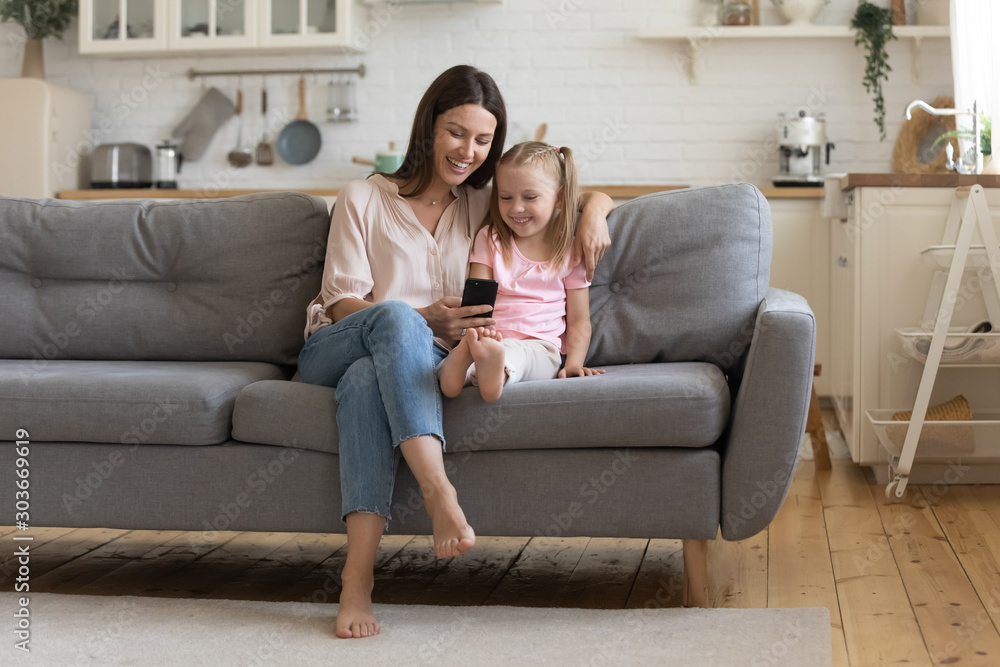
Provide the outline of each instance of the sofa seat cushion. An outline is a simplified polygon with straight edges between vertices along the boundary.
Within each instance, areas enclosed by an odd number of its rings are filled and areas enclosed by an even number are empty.
[[[708,447],[719,440],[727,424],[730,407],[729,385],[719,368],[707,362],[608,366],[603,376],[518,383],[506,388],[500,401],[489,405],[481,399],[476,388],[467,387],[458,398],[444,400],[444,422],[447,451],[537,449],[622,446],[637,447]],[[246,442],[295,447],[336,454],[338,438],[335,389],[296,382],[263,382],[248,385],[238,397],[233,417],[233,438]]]
[[[108,443],[138,443],[188,445],[213,445],[229,440],[234,402],[244,386],[257,381],[283,379],[287,374],[277,365],[255,362],[178,362],[57,360],[49,361],[0,360],[0,420],[10,432],[18,428],[26,429],[34,442],[70,441]]]

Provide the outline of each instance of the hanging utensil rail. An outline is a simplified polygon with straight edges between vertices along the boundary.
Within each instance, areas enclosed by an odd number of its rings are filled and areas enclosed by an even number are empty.
[[[355,68],[311,68],[277,69],[270,70],[258,69],[230,70],[197,70],[192,68],[187,71],[187,78],[192,81],[198,77],[220,76],[261,75],[265,76],[269,75],[288,74],[302,75],[313,74],[356,74],[362,79],[366,73],[366,65],[362,64]]]

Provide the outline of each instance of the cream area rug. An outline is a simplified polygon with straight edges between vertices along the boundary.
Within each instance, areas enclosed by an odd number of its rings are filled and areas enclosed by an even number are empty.
[[[718,667],[780,665],[807,667],[832,665],[829,611],[824,608],[778,609],[676,609],[604,610],[489,606],[467,607],[375,605],[383,632],[374,638],[343,640],[333,635],[337,604],[68,595],[32,593],[29,602],[30,654],[15,648],[17,593],[1,593],[0,618],[4,618],[0,665],[122,665],[137,666],[388,665],[395,667],[414,665],[673,665]]]

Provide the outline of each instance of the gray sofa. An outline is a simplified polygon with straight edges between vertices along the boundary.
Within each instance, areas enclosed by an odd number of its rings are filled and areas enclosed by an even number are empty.
[[[30,525],[143,529],[341,532],[335,390],[292,381],[308,302],[319,290],[329,219],[324,201],[298,193],[268,193],[225,199],[92,203],[0,198],[0,442],[9,445],[23,428],[30,443]],[[587,364],[606,368],[606,376],[515,384],[493,405],[484,404],[472,388],[445,403],[446,467],[476,534],[680,538],[684,541],[689,604],[705,605],[705,539],[746,539],[770,523],[788,491],[805,423],[814,359],[815,321],[802,297],[768,287],[771,246],[770,208],[761,193],[749,184],[734,184],[649,195],[619,206],[609,219],[613,246],[598,269],[591,292],[593,336]],[[404,464],[398,474],[390,532],[422,534],[431,530],[414,480]],[[14,525],[15,447],[1,446],[0,459],[0,525]]]

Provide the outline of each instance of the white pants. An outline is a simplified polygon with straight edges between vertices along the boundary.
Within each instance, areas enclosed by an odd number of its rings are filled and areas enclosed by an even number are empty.
[[[505,384],[511,384],[521,381],[528,381],[552,379],[556,378],[562,362],[559,349],[550,342],[537,339],[522,340],[505,338],[502,342],[505,349],[505,368],[508,378]],[[466,385],[479,386],[474,362],[466,375]]]

